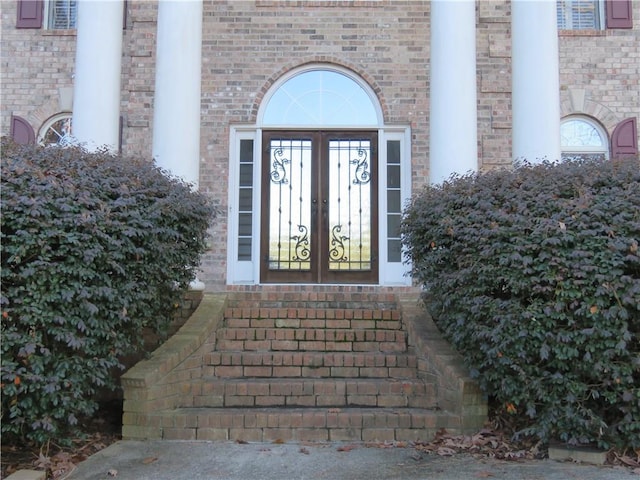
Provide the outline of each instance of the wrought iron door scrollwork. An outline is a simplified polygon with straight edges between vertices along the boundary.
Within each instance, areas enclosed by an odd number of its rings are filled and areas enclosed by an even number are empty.
[[[331,246],[334,247],[330,249],[329,254],[332,261],[339,262],[347,262],[348,258],[346,255],[346,251],[344,243],[350,239],[347,235],[339,235],[341,231],[342,227],[341,225],[334,225],[331,230]]]
[[[284,157],[284,153],[282,148],[277,148],[273,150],[273,157],[274,159],[272,165],[273,169],[270,173],[270,177],[272,182],[278,184],[288,184],[288,180],[286,176],[286,170],[285,165],[291,161]]]
[[[369,170],[369,165],[367,159],[367,151],[363,149],[358,149],[357,156],[358,154],[358,158],[350,160],[350,163],[357,165],[355,172],[355,177],[353,180],[353,184],[359,185],[360,184],[368,184],[371,178],[371,174]]]
[[[298,261],[304,261],[309,259],[310,255],[309,245],[308,228],[303,225],[298,225],[298,231],[302,234],[298,235],[294,235],[290,238],[296,242],[294,249],[295,254],[291,260]]]

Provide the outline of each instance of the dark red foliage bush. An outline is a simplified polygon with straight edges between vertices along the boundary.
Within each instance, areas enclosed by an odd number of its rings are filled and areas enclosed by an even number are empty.
[[[553,438],[575,443],[640,447],[640,164],[636,158],[622,161],[587,161],[537,165],[454,178],[440,186],[428,187],[416,195],[406,211],[403,227],[404,242],[413,265],[413,277],[425,286],[425,302],[440,328],[461,353],[487,393],[495,397],[505,411],[526,418],[526,427],[519,433],[536,435],[545,440]]]
[[[2,423],[3,440],[14,437],[40,442],[64,438],[80,417],[92,414],[97,407],[95,392],[105,387],[114,388],[113,369],[121,367],[119,358],[140,348],[143,328],[161,331],[167,326],[198,265],[205,248],[206,231],[213,218],[213,210],[208,200],[181,181],[169,177],[150,162],[102,153],[91,153],[75,148],[21,146],[2,142],[2,205],[1,234],[2,250],[1,343]]]

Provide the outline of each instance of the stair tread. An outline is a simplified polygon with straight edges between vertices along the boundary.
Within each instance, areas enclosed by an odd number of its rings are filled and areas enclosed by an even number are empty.
[[[290,330],[319,330],[337,333],[383,331],[402,331],[402,322],[398,320],[364,319],[345,319],[309,318],[255,318],[233,317],[227,316],[221,330],[232,330],[236,329],[251,330],[275,330],[279,331]]]
[[[208,376],[191,380],[192,383],[208,382],[233,383],[290,383],[294,382],[333,383],[339,382],[344,383],[416,383],[425,384],[424,379],[413,377],[402,378],[392,377],[316,377],[253,377],[223,378],[212,376]]]
[[[255,407],[246,407],[181,407],[153,412],[152,415],[206,415],[210,414],[237,415],[254,415],[258,413],[278,414],[283,415],[316,414],[346,414],[369,415],[388,415],[392,416],[405,415],[431,415],[448,417],[455,414],[437,407],[432,408],[412,407],[376,407],[346,406],[338,408],[328,407],[291,407],[287,406],[265,407],[261,406]]]
[[[405,357],[417,357],[417,355],[410,346],[405,351],[397,352],[381,353],[377,351],[367,351],[359,352],[349,351],[345,352],[323,351],[310,351],[288,352],[266,350],[264,351],[242,350],[229,350],[221,351],[214,348],[210,353],[217,353],[225,355],[230,355],[239,354],[251,356],[260,355],[262,356],[267,355],[276,356],[289,355],[294,355],[307,356],[305,355],[322,356],[363,357],[378,357],[382,356]]]
[[[394,310],[398,309],[398,300],[394,294],[374,292],[299,292],[261,292],[230,294],[227,305],[235,308],[242,307],[285,308],[287,307],[296,308],[359,309]]]
[[[226,326],[219,329],[223,334],[238,331],[258,333],[267,332],[304,332],[304,334],[322,332],[326,335],[329,334],[351,334],[362,333],[371,335],[373,333],[380,332],[379,335],[383,337],[390,336],[403,336],[404,332],[399,329],[362,328],[317,328],[295,327],[279,327],[275,326],[265,327],[244,327]],[[359,336],[358,341],[371,341]]]

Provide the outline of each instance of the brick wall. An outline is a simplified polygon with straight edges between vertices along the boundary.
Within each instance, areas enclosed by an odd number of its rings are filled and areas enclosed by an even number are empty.
[[[226,219],[228,187],[229,124],[255,122],[260,102],[271,85],[289,70],[309,62],[329,62],[351,69],[367,81],[377,94],[387,123],[411,125],[414,189],[425,183],[428,177],[429,79],[429,2],[392,0],[320,1],[266,0],[204,1],[202,72],[201,190],[209,192],[223,212],[212,231],[214,238],[226,238]],[[600,32],[594,35],[560,33],[560,49],[562,114],[583,113],[597,118],[610,132],[617,122],[630,116],[640,117],[638,94],[640,27],[640,1],[634,2],[635,29]],[[15,30],[16,2],[4,2],[2,12],[2,134],[8,134],[11,113],[22,116],[37,130],[48,117],[65,109],[60,103],[60,89],[73,88],[75,35],[41,30]],[[511,124],[510,8],[507,0],[477,1],[478,137],[481,170],[510,164]],[[123,153],[151,158],[157,1],[128,1],[122,70]],[[205,271],[201,278],[208,286],[225,284],[226,244],[215,241],[203,264]]]
[[[562,31],[560,37],[560,62],[561,112],[563,116],[571,114],[584,114],[592,116],[600,122],[610,134],[617,123],[626,118],[633,117],[640,118],[640,2],[634,1],[633,17],[635,22],[634,30],[609,30],[589,35],[578,32]]]
[[[487,170],[509,164],[511,160],[511,69],[510,8],[506,2],[480,1],[477,5],[479,25],[476,32],[478,83],[478,132],[480,163],[480,168]]]
[[[75,32],[16,29],[16,10],[17,2],[13,1],[2,2],[2,33],[0,79],[1,89],[1,108],[0,135],[9,135],[11,114],[23,117],[32,125],[37,136],[39,127],[51,116],[64,111],[71,112],[71,103],[65,100],[65,89],[69,92],[73,87],[73,77],[76,39]]]
[[[152,136],[155,69],[155,57],[157,2],[139,1],[129,1],[127,5],[127,26],[123,43],[124,54],[122,61],[122,69],[123,73],[122,84],[123,94],[121,111],[123,115],[124,128],[123,133],[123,152],[130,155],[152,158]]]

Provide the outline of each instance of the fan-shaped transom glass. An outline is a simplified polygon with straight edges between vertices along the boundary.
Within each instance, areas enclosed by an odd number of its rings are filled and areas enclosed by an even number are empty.
[[[566,160],[575,159],[604,159],[608,158],[608,141],[606,132],[598,123],[588,118],[575,116],[564,119],[561,123],[560,131],[561,135],[561,146],[562,158]]]
[[[73,144],[72,129],[72,113],[60,113],[48,119],[41,128],[38,140],[39,143],[46,146],[51,146],[55,145],[60,146],[68,146]]]
[[[563,148],[569,148],[576,147],[593,149],[598,150],[606,148],[607,143],[598,128],[592,123],[584,119],[570,119],[565,121],[561,125],[561,144]]]
[[[378,125],[378,117],[372,100],[362,86],[352,79],[341,73],[329,70],[310,70],[297,74],[283,83],[273,94],[268,101],[262,120],[263,125],[270,126],[370,126]]]

